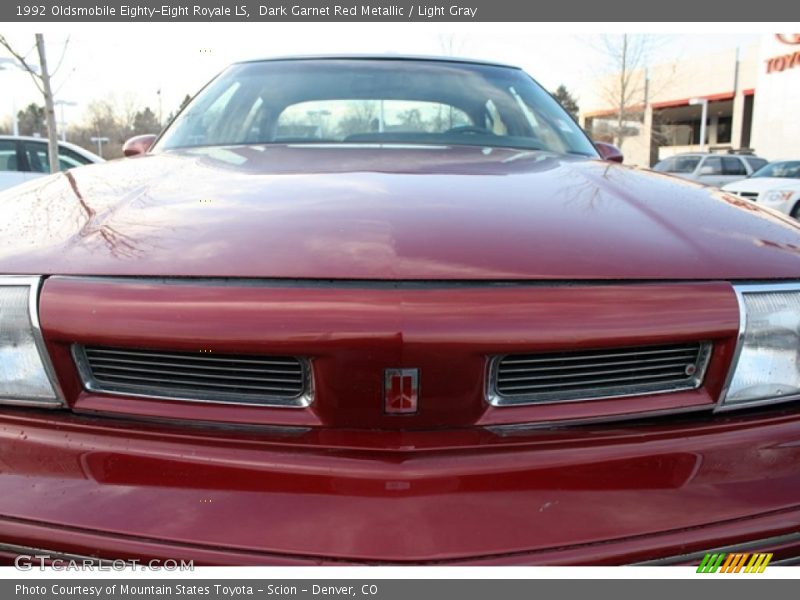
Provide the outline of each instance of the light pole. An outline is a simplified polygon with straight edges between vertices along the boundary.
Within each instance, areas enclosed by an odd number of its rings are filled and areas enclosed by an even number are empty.
[[[162,91],[160,85],[156,92],[158,97],[158,120],[159,128],[163,128],[162,107]]]
[[[701,117],[700,138],[700,150],[705,151],[706,128],[708,108],[708,98],[693,98],[689,100],[689,105],[702,105]]]
[[[98,154],[102,159],[102,144],[109,142],[109,137],[103,137],[97,136],[99,137],[90,137],[90,141],[97,143],[98,150]]]
[[[55,105],[60,106],[60,118],[61,140],[62,142],[66,142],[66,123],[64,113],[64,106],[75,106],[78,104],[74,101],[62,100],[58,100],[54,102]]]
[[[312,122],[318,128],[318,132],[317,132],[320,137],[324,137],[325,127],[327,117],[331,116],[331,111],[327,110],[312,110],[306,112]]]

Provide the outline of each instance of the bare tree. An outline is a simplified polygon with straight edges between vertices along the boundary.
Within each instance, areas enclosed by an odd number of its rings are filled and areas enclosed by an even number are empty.
[[[112,96],[89,103],[81,123],[76,123],[70,127],[70,135],[73,142],[89,150],[96,151],[96,144],[92,141],[92,137],[107,137],[108,141],[103,145],[104,156],[108,158],[117,158],[122,156],[122,147],[125,141],[135,135],[147,133],[158,133],[161,127],[153,110],[148,107],[138,107],[134,105],[135,99],[121,103]]]
[[[42,95],[44,99],[48,138],[48,157],[51,173],[59,172],[58,149],[58,134],[56,128],[54,97],[51,84],[51,74],[48,69],[45,44],[43,34],[37,33],[35,37],[35,44],[39,60],[39,66],[29,64],[25,56],[14,49],[4,36],[0,33],[0,43],[16,60],[21,68],[29,74]],[[57,71],[63,60],[69,40],[66,40],[59,64],[53,72]]]
[[[440,50],[443,56],[458,56],[463,52],[466,44],[464,39],[456,34],[452,33],[447,34],[439,34],[439,40]]]
[[[107,157],[114,158],[122,156],[121,148],[125,140],[130,136],[131,128],[126,122],[128,116],[117,112],[118,105],[111,99],[101,99],[91,102],[87,107],[82,125],[75,125],[70,128],[70,135],[74,143],[91,150],[96,151],[96,146],[92,141],[92,137],[107,137],[108,141],[104,149]]]
[[[377,131],[379,120],[379,109],[378,102],[365,100],[353,104],[349,109],[347,115],[340,119],[337,129],[338,135],[344,138],[350,135],[364,133],[373,131]]]
[[[605,79],[600,91],[603,101],[614,109],[611,118],[616,122],[611,132],[616,145],[621,148],[626,138],[637,134],[637,130],[628,124],[633,121],[643,121],[648,92],[646,71],[651,54],[660,41],[653,36],[644,34],[638,35],[625,34],[617,36],[603,36],[598,49],[606,58],[608,65],[616,75]]]
[[[132,129],[136,115],[138,111],[139,103],[137,96],[131,92],[124,92],[121,96],[113,95],[110,100],[114,107],[114,112],[121,121],[124,127],[128,129]]]

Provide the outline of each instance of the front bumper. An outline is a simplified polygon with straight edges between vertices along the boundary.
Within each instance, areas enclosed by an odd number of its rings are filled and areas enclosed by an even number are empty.
[[[479,428],[449,431],[383,432],[185,427],[16,409],[5,410],[0,418],[0,487],[13,492],[0,495],[0,556],[9,561],[20,548],[111,559],[188,558],[199,564],[315,564],[342,563],[619,564],[663,559],[745,542],[784,561],[800,553],[800,416],[795,409],[772,409],[729,416],[699,417],[519,432],[503,436]]]

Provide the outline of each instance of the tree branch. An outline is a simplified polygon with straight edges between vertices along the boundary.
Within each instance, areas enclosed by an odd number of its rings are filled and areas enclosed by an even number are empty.
[[[59,70],[65,58],[67,49],[70,41],[71,36],[67,36],[63,46],[61,55],[58,62],[56,66],[50,74],[51,78],[55,76]]]
[[[0,33],[0,43],[20,64],[23,68],[30,76],[41,93],[44,93],[44,89],[42,85],[41,77],[36,72],[33,67],[29,66],[25,58],[17,52],[13,48],[4,36]]]
[[[67,78],[65,78],[59,86],[54,90],[53,94],[54,96],[58,96],[59,95],[62,88],[68,83],[69,79],[69,75],[73,74],[77,69],[77,67],[73,67],[73,69],[68,73]]]

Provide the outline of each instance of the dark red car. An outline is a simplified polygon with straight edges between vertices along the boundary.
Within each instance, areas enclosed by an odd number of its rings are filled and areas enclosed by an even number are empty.
[[[57,174],[0,194],[0,552],[7,562],[20,554],[137,559],[193,559],[198,564],[301,564],[340,563],[613,564],[652,561],[690,563],[710,549],[725,547],[774,553],[773,563],[797,561],[800,551],[800,234],[797,222],[733,196],[671,177],[609,163],[551,97],[516,67],[456,60],[340,57],[237,63],[210,83],[142,156]],[[134,154],[150,144],[141,138],[128,149]]]

